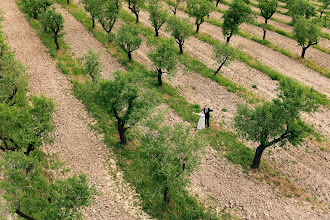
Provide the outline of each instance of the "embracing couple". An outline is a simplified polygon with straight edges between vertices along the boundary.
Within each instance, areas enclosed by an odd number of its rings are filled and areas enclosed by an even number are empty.
[[[197,129],[204,129],[207,125],[207,128],[209,128],[209,124],[210,112],[214,111],[213,110],[209,108],[206,105],[201,111],[200,113],[192,113],[200,116],[199,121],[197,127]]]

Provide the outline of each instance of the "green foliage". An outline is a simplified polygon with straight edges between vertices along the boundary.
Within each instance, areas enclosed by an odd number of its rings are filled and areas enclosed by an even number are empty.
[[[146,1],[147,0],[126,0],[128,4],[130,10],[133,12],[136,17],[136,23],[140,22],[139,21],[139,13],[142,8],[143,8]]]
[[[230,6],[230,7],[225,13],[223,16],[224,20],[222,28],[223,35],[227,38],[227,44],[233,35],[237,34],[239,29],[239,25],[240,25],[245,22],[251,22],[253,19],[253,13],[251,8],[242,0],[234,0]]]
[[[81,0],[82,4],[83,2],[84,8],[85,10],[90,13],[92,21],[92,26],[94,29],[95,25],[95,20],[98,16],[100,11],[103,4],[103,0]]]
[[[100,10],[96,15],[104,30],[109,34],[111,31],[117,20],[119,16],[119,12],[121,7],[121,0],[109,0],[104,2],[100,8]]]
[[[294,32],[294,37],[298,43],[301,47],[302,45],[303,49],[301,57],[303,58],[305,53],[305,50],[312,45],[313,45],[317,44],[320,36],[321,30],[321,24],[319,19],[315,19],[309,20],[303,17],[300,17],[295,20],[293,34]]]
[[[150,113],[155,105],[159,102],[159,96],[154,90],[150,90],[142,92],[138,88],[139,77],[139,73],[132,73],[118,72],[114,81],[101,81],[98,92],[96,90],[95,99],[96,103],[102,108],[107,110],[107,113],[112,116],[117,120],[117,125],[122,144],[126,144],[127,142],[126,136],[125,132]]]
[[[35,219],[82,219],[82,214],[79,210],[83,207],[89,205],[95,194],[95,187],[89,187],[87,183],[86,176],[82,175],[58,179],[54,177],[53,173],[58,165],[49,162],[45,156],[40,152],[36,152],[27,157],[22,151],[19,151],[3,153],[0,162],[0,166],[3,171],[3,178],[0,183],[0,187],[4,192],[3,196],[7,201],[8,210],[12,213],[21,213]]]
[[[24,12],[28,14],[29,17],[36,19],[38,19],[39,15],[45,12],[49,6],[51,6],[53,2],[52,0],[22,0],[24,7]]]
[[[155,127],[149,126],[149,130],[145,136],[141,140],[141,151],[142,157],[149,174],[161,189],[165,205],[169,205],[171,199],[175,199],[187,186],[189,182],[189,176],[197,166],[200,159],[199,152],[205,145],[197,135],[193,138],[190,137],[190,129],[186,128],[179,124],[178,124],[173,128],[169,126],[161,126],[161,122],[157,122]]]
[[[86,53],[83,57],[83,61],[84,67],[89,75],[90,75],[93,81],[96,82],[100,78],[102,69],[100,61],[100,55],[96,53],[92,52],[94,51],[90,49],[87,54]]]
[[[170,7],[172,11],[175,16],[176,14],[177,9],[181,3],[187,1],[185,0],[172,0],[174,1],[170,0],[166,0],[168,1],[169,9]],[[171,6],[172,6],[174,7],[171,8]]]
[[[130,24],[125,24],[120,27],[120,28],[117,35],[117,40],[118,42],[123,48],[128,55],[129,60],[131,61],[132,57],[131,56],[131,52],[138,49],[142,42],[142,38],[139,35],[139,31],[138,27]]]
[[[322,6],[319,8],[320,12],[320,16],[321,18],[324,12],[328,7],[330,4],[330,0],[319,0],[322,2]]]
[[[246,106],[242,105],[238,105],[237,114],[234,119],[234,125],[239,135],[248,140],[258,142],[263,149],[262,150],[260,156],[261,158],[262,151],[267,147],[278,144],[284,145],[287,141],[294,145],[299,144],[303,139],[305,137],[311,133],[311,129],[300,119],[301,112],[305,112],[309,113],[317,110],[319,106],[311,93],[291,80],[283,80],[279,82],[281,91],[279,97],[271,102],[266,102],[258,106],[254,109],[250,109]]]
[[[216,72],[217,74],[220,70],[222,66],[224,66],[229,65],[232,60],[236,59],[237,55],[236,52],[237,51],[228,44],[220,43],[218,43],[213,45],[213,56],[217,63],[220,63],[220,67],[219,67]]]
[[[37,97],[32,97],[28,102],[32,104],[25,103],[24,107],[20,106],[9,106],[5,104],[0,104],[0,118],[1,122],[0,127],[1,141],[5,148],[13,150],[19,149],[23,149],[28,152],[38,147],[42,146],[43,143],[49,143],[52,139],[49,133],[54,129],[54,125],[51,123],[52,119],[52,115],[54,111],[54,106],[53,102],[48,99],[44,97],[39,98]],[[3,149],[3,146],[0,147]]]
[[[261,14],[265,19],[266,20],[265,23],[267,23],[267,20],[271,18],[274,13],[275,13],[277,8],[278,0],[259,0],[259,6],[261,13]]]
[[[183,54],[183,47],[184,41],[190,37],[193,33],[194,32],[193,29],[192,25],[189,21],[188,19],[176,17],[177,16],[171,16],[168,20],[168,24],[166,30],[171,32],[171,34],[176,40],[176,42],[179,46],[181,54],[182,52]]]
[[[158,36],[158,32],[162,25],[166,22],[168,15],[167,10],[165,10],[162,6],[161,2],[158,0],[150,0],[149,9],[150,15],[149,19],[151,22],[154,28],[156,35],[157,36]]]
[[[55,8],[53,6],[52,8],[47,10],[46,12],[42,14],[40,18],[40,22],[43,27],[45,32],[52,35],[54,39],[54,41],[56,45],[57,50],[60,49],[58,41],[58,38],[62,37],[65,34],[62,32],[64,28],[63,23],[64,25],[64,20],[63,16],[59,13],[57,13]]]
[[[315,19],[309,20],[305,18],[301,17],[299,18],[298,18],[294,24],[294,37],[297,41],[300,46],[304,46],[310,44],[314,44],[318,42],[320,35],[321,29],[319,20]]]
[[[187,3],[188,14],[196,18],[195,23],[197,27],[196,28],[196,32],[198,32],[200,26],[204,21],[205,16],[209,15],[211,12],[213,8],[213,6],[209,0],[188,0]]]
[[[288,8],[289,10],[288,12],[293,18],[295,20],[297,16],[303,16],[308,19],[316,15],[316,8],[310,3],[306,0],[289,0],[287,3]]]
[[[174,44],[174,40],[172,39],[163,39],[156,43],[157,44],[156,46],[152,45],[149,46],[150,50],[148,54],[148,56],[153,63],[153,64],[157,71],[159,79],[159,86],[163,85],[162,84],[161,80],[161,76],[165,71],[170,72],[175,69],[175,67],[177,63],[176,53],[176,48]]]

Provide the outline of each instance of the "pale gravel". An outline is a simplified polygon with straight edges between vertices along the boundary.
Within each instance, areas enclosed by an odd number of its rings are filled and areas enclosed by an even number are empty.
[[[54,100],[56,107],[56,112],[53,119],[56,128],[54,144],[46,146],[46,150],[53,155],[57,155],[60,160],[66,162],[66,167],[71,168],[73,173],[77,174],[82,173],[87,174],[90,184],[95,185],[100,194],[92,205],[83,210],[86,219],[134,219],[140,217],[144,219],[146,215],[138,208],[132,204],[136,199],[128,197],[135,195],[128,192],[122,179],[122,174],[118,172],[112,155],[102,141],[102,137],[98,135],[89,128],[89,124],[93,122],[87,113],[83,104],[74,97],[72,93],[72,86],[65,76],[61,74],[57,68],[55,62],[46,51],[47,51],[35,32],[29,25],[23,15],[18,9],[15,1],[9,0],[1,0],[0,7],[4,9],[5,13],[4,31],[7,37],[7,42],[15,54],[17,59],[24,65],[29,67],[28,73],[30,76],[29,87],[30,91],[39,95],[43,94],[48,97]],[[115,178],[109,173],[116,172],[118,176]]]

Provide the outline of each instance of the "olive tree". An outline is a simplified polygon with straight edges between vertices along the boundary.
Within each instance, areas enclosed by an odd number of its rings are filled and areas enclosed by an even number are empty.
[[[52,35],[54,39],[54,41],[56,45],[57,50],[61,49],[60,48],[59,46],[58,39],[64,35],[63,32],[64,25],[63,27],[64,20],[63,16],[61,14],[56,12],[54,7],[50,9],[48,9],[45,13],[44,12],[40,18],[40,22],[44,28],[44,31],[47,33]]]
[[[183,54],[183,47],[184,41],[190,37],[193,33],[194,32],[192,24],[190,23],[188,19],[184,18],[180,18],[175,16],[171,16],[168,20],[166,30],[171,32],[171,35],[175,38],[180,50],[180,53]]]
[[[160,191],[157,197],[161,194],[164,205],[168,207],[171,201],[176,199],[187,186],[190,182],[189,177],[199,164],[200,162],[200,151],[205,145],[198,135],[191,137],[191,133],[189,128],[185,127],[180,124],[176,124],[174,128],[169,126],[163,126],[162,123],[158,123],[158,128],[149,128],[149,129],[146,135],[142,137],[140,142],[142,150],[141,155],[147,170]]]
[[[253,18],[253,13],[251,8],[242,0],[234,0],[231,4],[229,9],[227,10],[223,16],[224,20],[222,28],[222,31],[227,43],[229,43],[230,40],[233,35],[237,34],[239,27],[242,23],[251,21]]]
[[[100,61],[100,55],[94,52],[90,49],[87,54],[86,53],[83,57],[83,63],[84,67],[87,72],[91,77],[94,82],[98,81],[99,77],[100,79],[102,69]]]
[[[136,17],[136,23],[140,22],[139,21],[139,14],[141,9],[143,8],[146,1],[147,0],[126,0],[128,3],[129,8],[133,13]]]
[[[242,105],[238,105],[237,113],[234,119],[234,125],[239,135],[248,140],[254,141],[259,143],[259,145],[256,149],[255,156],[251,167],[255,169],[259,167],[261,157],[265,149],[269,147],[278,145],[282,146],[288,142],[294,145],[301,143],[305,137],[306,137],[310,134],[311,130],[301,119],[301,113],[304,112],[310,113],[316,111],[319,107],[311,90],[302,87],[292,80],[288,79],[280,80],[280,87],[281,91],[279,97],[271,102],[267,102],[252,109],[250,109],[246,106]]]
[[[52,115],[54,112],[54,103],[50,100],[44,97],[31,97],[28,101],[17,106],[11,106],[4,104],[0,104],[0,125],[0,149],[4,151],[9,151],[24,150],[26,155],[28,155],[44,143],[50,143],[52,140],[51,132],[54,128],[52,121]]]
[[[330,0],[321,0],[322,4],[322,5],[319,10],[320,10],[320,16],[321,18],[324,12],[328,7],[330,4]]]
[[[167,11],[163,8],[159,0],[150,0],[149,7],[150,16],[149,19],[151,21],[152,25],[154,28],[156,37],[158,37],[159,33],[158,34],[159,30],[166,21],[168,16],[168,15]]]
[[[112,81],[108,80],[100,82],[99,89],[95,95],[95,99],[96,103],[107,111],[107,113],[115,118],[117,123],[117,128],[120,138],[120,143],[126,146],[127,142],[126,131],[132,127],[138,122],[142,119],[146,117],[151,112],[153,108],[159,101],[159,95],[154,91],[140,91],[136,78],[138,75],[138,73],[133,73],[117,72],[115,79]]]
[[[168,3],[169,7],[172,11],[174,15],[176,15],[177,9],[180,4],[186,1],[187,0],[172,0],[174,1],[168,0]]]
[[[316,15],[316,9],[309,1],[305,0],[289,0],[287,3],[288,8],[288,12],[293,18],[293,23],[297,17],[302,16],[303,16],[308,19]]]
[[[138,49],[142,42],[142,39],[139,35],[139,31],[137,27],[133,25],[129,24],[126,24],[122,25],[118,32],[117,36],[117,40],[118,42],[123,48],[128,55],[129,61],[133,60],[132,59],[132,57],[131,53],[136,50]]]
[[[84,9],[91,15],[92,24],[92,28],[95,28],[95,21],[97,18],[103,4],[104,0],[81,0],[82,4],[84,5]]]
[[[22,9],[29,15],[27,16],[31,17],[35,19],[38,19],[40,14],[44,13],[47,9],[48,7],[52,5],[53,1],[51,0],[24,0],[23,3],[24,8]]]
[[[59,166],[44,155],[40,151],[28,156],[19,151],[7,152],[1,155],[0,164],[0,168],[2,171],[2,177],[0,183],[0,188],[6,201],[7,210],[12,214],[16,213],[21,218],[30,220],[39,219],[80,219],[82,216],[81,209],[89,205],[94,198],[96,193],[95,187],[89,187],[86,176],[84,175],[76,175],[66,178],[56,178],[53,173],[63,171]]]
[[[294,37],[298,43],[298,45],[302,46],[302,49],[301,58],[304,58],[306,50],[312,45],[316,45],[318,42],[320,36],[321,30],[321,25],[319,20],[318,19],[314,19],[310,20],[303,17],[302,17],[295,19],[293,34],[294,32]]]
[[[200,25],[204,22],[205,16],[209,15],[213,9],[213,5],[208,1],[210,0],[188,0],[187,4],[188,14],[191,16],[195,17],[196,30],[197,34],[199,31]]]
[[[121,0],[109,0],[105,2],[104,2],[100,8],[100,10],[97,14],[97,17],[104,30],[105,30],[109,35],[111,31],[117,20],[119,15],[119,11],[121,7]]]
[[[259,0],[259,6],[261,13],[261,14],[265,20],[265,24],[267,24],[268,21],[273,15],[276,11],[278,2],[278,0]],[[267,29],[263,28],[263,40],[265,40],[266,36],[266,30]]]
[[[228,65],[231,61],[235,59],[237,55],[236,52],[236,50],[227,44],[222,43],[218,43],[213,45],[213,56],[217,63],[220,63],[220,65],[213,75],[216,75],[220,71],[223,66]]]
[[[157,71],[158,81],[158,86],[162,86],[162,74],[166,72],[168,73],[175,69],[175,67],[177,63],[176,54],[176,48],[174,44],[174,40],[172,39],[166,39],[159,41],[156,46],[154,45],[150,45],[150,51],[148,54],[148,56],[153,63],[153,64]]]

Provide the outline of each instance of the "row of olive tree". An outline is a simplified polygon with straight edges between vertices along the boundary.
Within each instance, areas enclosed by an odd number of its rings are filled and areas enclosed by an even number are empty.
[[[45,144],[50,144],[53,139],[52,133],[54,129],[52,118],[54,111],[54,103],[49,99],[45,97],[38,97],[31,95],[27,96],[27,83],[26,79],[25,68],[19,64],[5,43],[1,32],[0,35],[0,122],[0,167],[1,173],[0,188],[5,201],[5,206],[10,213],[15,213],[22,218],[31,220],[38,219],[79,219],[82,215],[80,211],[83,207],[88,206],[95,195],[95,191],[94,187],[89,187],[86,176],[82,175],[65,178],[58,178],[53,174],[63,170],[59,163],[41,151],[41,147]]]

